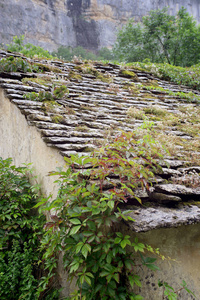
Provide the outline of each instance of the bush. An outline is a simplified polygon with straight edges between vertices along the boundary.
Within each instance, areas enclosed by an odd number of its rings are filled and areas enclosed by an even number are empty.
[[[19,37],[15,36],[13,37],[13,41],[11,44],[7,44],[7,50],[11,51],[12,52],[16,52],[24,54],[26,56],[31,58],[35,57],[52,59],[53,57],[48,51],[38,46],[36,46],[30,43],[26,44],[24,44],[24,35],[23,35]]]
[[[12,164],[12,159],[3,160],[0,156],[0,299],[7,300],[25,299],[27,300],[46,299],[44,295],[49,295],[48,286],[46,289],[44,294],[39,295],[37,292],[41,277],[45,275],[42,262],[42,253],[40,250],[40,238],[43,232],[43,228],[45,220],[43,215],[36,215],[36,211],[32,208],[36,203],[37,198],[38,186],[30,184],[27,178],[27,174],[30,173],[30,169],[26,167],[17,167]]]
[[[28,63],[26,59],[22,59],[21,57],[17,57],[9,56],[11,57],[1,59],[0,62],[0,72],[25,72],[23,73],[30,72],[38,72],[39,70],[39,69],[36,65]]]

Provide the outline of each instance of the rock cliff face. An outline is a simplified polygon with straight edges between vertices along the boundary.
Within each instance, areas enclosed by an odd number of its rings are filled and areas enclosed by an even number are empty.
[[[1,0],[0,7],[0,43],[9,43],[14,35],[20,35],[24,34],[26,38],[26,42],[30,42],[34,44],[39,45],[51,51],[56,49],[59,45],[72,46],[70,47],[82,46],[92,50],[96,50],[102,47],[112,47],[116,37],[116,30],[131,17],[138,21],[151,10],[161,8],[168,6],[171,14],[174,14],[183,6],[195,17],[198,22],[200,21],[200,5],[198,0],[143,0],[139,1],[135,0],[31,0],[27,1],[21,0]]]

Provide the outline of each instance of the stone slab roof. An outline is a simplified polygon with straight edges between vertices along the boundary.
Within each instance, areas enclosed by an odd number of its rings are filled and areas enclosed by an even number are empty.
[[[176,93],[183,92],[187,94],[191,92],[200,97],[200,92],[157,78],[152,74],[143,70],[137,69],[126,70],[118,65],[110,64],[103,64],[99,62],[82,62],[78,60],[73,62],[50,61],[22,58],[31,63],[37,63],[44,71],[39,73],[7,72],[0,72],[0,86],[12,103],[16,105],[26,119],[30,126],[35,126],[40,133],[41,137],[48,146],[56,148],[62,156],[69,156],[76,153],[83,155],[89,153],[102,144],[108,136],[113,136],[121,130],[132,131],[139,127],[143,123],[144,115],[154,122],[154,127],[159,133],[157,139],[168,144],[171,154],[161,164],[162,170],[161,174],[157,174],[157,182],[149,192],[138,190],[138,194],[145,205],[144,207],[133,206],[133,214],[136,221],[132,228],[137,231],[146,231],[154,228],[176,226],[183,224],[192,224],[200,221],[200,212],[198,205],[200,198],[200,107],[198,101],[189,102]],[[21,55],[0,51],[0,59],[11,56],[17,57]],[[58,89],[63,86],[67,87],[66,92],[60,96]],[[53,96],[48,101],[42,99],[44,94]]]

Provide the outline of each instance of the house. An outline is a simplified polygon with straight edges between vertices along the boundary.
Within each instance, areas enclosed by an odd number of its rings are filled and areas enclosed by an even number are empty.
[[[54,178],[48,176],[48,173],[65,164],[63,157],[78,153],[82,155],[89,153],[99,146],[104,144],[106,139],[115,135],[121,130],[132,131],[141,126],[145,120],[150,120],[150,131],[154,127],[157,131],[155,138],[166,146],[169,152],[160,163],[161,169],[160,173],[156,175],[157,180],[148,192],[141,190],[136,191],[144,206],[139,206],[132,201],[125,206],[133,212],[129,213],[136,221],[125,225],[122,230],[129,233],[133,238],[137,235],[143,241],[159,249],[162,254],[170,259],[164,261],[158,260],[161,271],[155,272],[140,270],[143,280],[143,287],[142,292],[145,299],[152,300],[162,299],[162,289],[158,288],[157,281],[162,280],[167,281],[176,290],[180,289],[180,284],[184,279],[191,290],[195,293],[196,297],[190,296],[184,291],[180,291],[180,300],[200,299],[199,279],[200,257],[200,210],[199,206],[200,194],[200,120],[199,91],[161,79],[149,72],[137,67],[127,69],[111,63],[104,64],[99,62],[86,62],[76,59],[72,62],[53,61],[30,59],[15,53],[10,53],[0,50],[0,156],[4,158],[12,157],[16,166],[25,163],[32,163],[42,188],[42,193],[55,196],[57,188],[53,182]]]

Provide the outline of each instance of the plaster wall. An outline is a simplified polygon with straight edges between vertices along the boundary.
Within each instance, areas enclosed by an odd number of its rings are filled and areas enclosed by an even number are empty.
[[[48,196],[52,193],[54,196],[56,195],[57,187],[53,182],[56,180],[55,176],[48,176],[48,172],[56,170],[56,167],[64,166],[64,161],[63,157],[59,154],[57,150],[47,146],[43,141],[40,134],[34,126],[29,126],[25,117],[16,106],[7,98],[6,98],[2,89],[0,89],[0,156],[4,159],[9,157],[13,158],[13,162],[16,166],[20,166],[24,163],[32,163],[36,174],[38,183],[41,184],[41,192]]]
[[[159,248],[161,254],[170,259],[162,260],[161,258],[157,257],[156,265],[159,266],[160,270],[155,272],[147,269],[146,267],[139,268],[138,271],[142,279],[142,285],[141,294],[145,300],[162,300],[163,289],[158,287],[158,280],[164,281],[174,288],[175,291],[180,289],[183,280],[186,281],[188,288],[194,293],[196,297],[190,295],[184,291],[181,291],[178,298],[180,300],[196,300],[200,299],[200,284],[199,286],[200,278],[200,224],[195,224],[197,225],[182,226],[175,228],[156,229],[145,233],[141,233],[137,234],[139,241],[152,246],[154,249]],[[126,231],[134,240],[136,234],[130,231]],[[153,257],[150,252],[148,256]],[[139,288],[137,292],[141,292]]]

